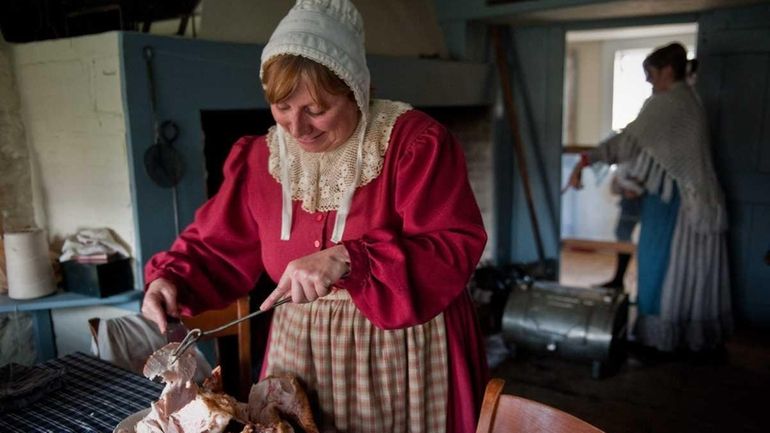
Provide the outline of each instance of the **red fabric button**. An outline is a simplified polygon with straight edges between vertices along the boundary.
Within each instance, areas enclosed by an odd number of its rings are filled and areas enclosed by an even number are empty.
[[[316,220],[320,222],[323,218],[323,214],[319,214],[316,216]]]
[[[317,248],[320,247],[320,242],[319,240],[315,240],[314,242],[314,246]]]

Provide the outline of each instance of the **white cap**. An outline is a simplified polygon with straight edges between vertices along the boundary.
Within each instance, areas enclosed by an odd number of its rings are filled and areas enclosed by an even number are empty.
[[[370,75],[365,56],[363,23],[360,13],[349,0],[299,0],[277,26],[262,52],[259,78],[263,78],[263,65],[273,57],[286,54],[301,56],[323,65],[332,71],[350,87],[354,94],[358,106],[363,114],[368,114],[370,81]]]
[[[370,75],[365,56],[363,20],[359,12],[349,0],[299,0],[277,26],[262,52],[259,78],[263,78],[263,65],[272,58],[281,55],[297,55],[316,62],[326,67],[334,73],[350,87],[362,115],[361,121],[365,128],[368,118],[370,94]],[[277,131],[281,163],[282,205],[282,217],[281,240],[290,240],[292,210],[284,129],[278,126]],[[335,244],[341,241],[352,200],[360,178],[364,133],[358,143],[353,182],[348,187],[342,197],[337,213],[331,239]]]

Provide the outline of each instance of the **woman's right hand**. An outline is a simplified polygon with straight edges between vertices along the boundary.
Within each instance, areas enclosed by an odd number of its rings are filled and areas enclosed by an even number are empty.
[[[290,295],[293,303],[300,303],[311,302],[330,293],[332,289],[332,285],[350,271],[350,256],[343,243],[331,247],[294,260],[288,264],[275,289],[259,307],[263,311],[273,306],[276,302]]]
[[[583,186],[582,181],[582,170],[584,166],[580,160],[574,167],[568,181],[568,186],[575,188],[577,190],[582,189]]]
[[[157,324],[161,334],[165,334],[168,324],[167,317],[179,318],[179,312],[177,298],[178,290],[174,283],[164,278],[159,278],[150,283],[144,296],[141,311],[144,316]]]

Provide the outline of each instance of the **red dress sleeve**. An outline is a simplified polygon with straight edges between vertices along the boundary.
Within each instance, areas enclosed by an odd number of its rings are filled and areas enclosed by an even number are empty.
[[[480,213],[469,183],[463,151],[453,136],[441,125],[424,114],[409,117],[408,124],[394,127],[389,152],[395,152],[395,169],[387,172],[387,160],[381,176],[392,176],[387,182],[394,182],[395,197],[385,201],[394,203],[397,223],[387,228],[378,228],[367,232],[359,239],[343,241],[351,257],[351,270],[349,275],[337,284],[348,291],[357,306],[365,316],[377,326],[386,329],[404,328],[429,321],[448,307],[465,289],[484,248],[486,237]]]
[[[222,308],[252,290],[263,269],[257,220],[252,216],[248,206],[249,172],[249,157],[254,155],[249,152],[256,139],[252,137],[243,137],[234,145],[224,165],[224,180],[217,194],[196,211],[194,222],[184,230],[173,244],[170,250],[159,253],[152,257],[145,267],[145,279],[147,283],[162,277],[174,282],[179,290],[179,303],[183,315],[194,315],[206,310]]]

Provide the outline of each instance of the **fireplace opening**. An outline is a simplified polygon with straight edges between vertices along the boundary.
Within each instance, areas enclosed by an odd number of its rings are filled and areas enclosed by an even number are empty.
[[[223,165],[234,143],[241,137],[251,135],[265,135],[274,122],[269,109],[232,109],[228,110],[201,110],[201,122],[204,139],[204,153],[206,173],[206,188],[207,198],[211,198],[218,190],[223,180]]]

